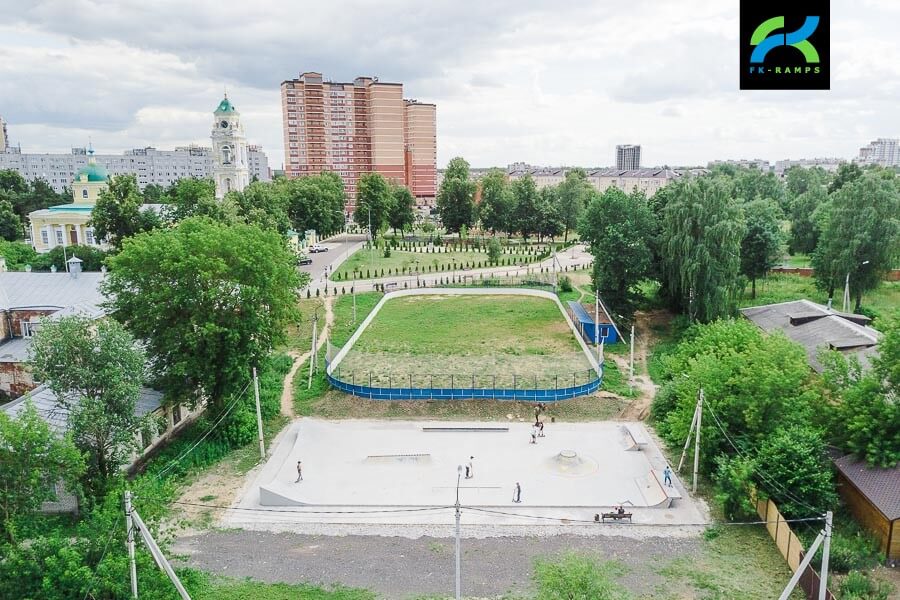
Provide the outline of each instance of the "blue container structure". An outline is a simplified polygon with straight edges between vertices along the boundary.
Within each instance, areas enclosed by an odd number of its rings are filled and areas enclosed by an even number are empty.
[[[592,345],[595,341],[595,327],[597,327],[592,316],[588,313],[580,303],[575,301],[568,301],[570,314],[577,329],[585,341]],[[606,344],[617,343],[620,339],[617,328],[613,323],[601,323],[599,325],[599,336],[598,340]]]

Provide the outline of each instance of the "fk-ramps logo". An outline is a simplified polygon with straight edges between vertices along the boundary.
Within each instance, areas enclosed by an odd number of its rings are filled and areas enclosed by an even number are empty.
[[[740,15],[740,88],[744,90],[779,89],[800,89],[813,90],[830,89],[830,11],[829,0],[815,1],[776,2],[768,0],[741,0]]]

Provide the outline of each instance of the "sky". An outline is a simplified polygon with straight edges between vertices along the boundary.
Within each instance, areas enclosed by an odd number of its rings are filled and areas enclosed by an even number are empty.
[[[641,143],[644,165],[704,165],[712,159],[854,157],[861,146],[878,137],[900,137],[900,0],[831,0],[831,91],[739,91],[738,86],[738,0],[569,0],[560,3],[547,0],[332,0],[323,2],[270,0],[0,0],[0,114],[8,123],[10,142],[20,143],[24,152],[66,152],[91,140],[98,152],[118,153],[125,149],[149,146],[166,149],[190,143],[209,145],[212,113],[225,91],[241,113],[249,142],[263,145],[273,169],[282,166],[283,150],[279,83],[312,70],[338,82],[365,75],[403,84],[406,97],[437,104],[439,168],[458,155],[476,166],[504,166],[517,160],[536,165],[610,166],[615,162],[615,144]]]

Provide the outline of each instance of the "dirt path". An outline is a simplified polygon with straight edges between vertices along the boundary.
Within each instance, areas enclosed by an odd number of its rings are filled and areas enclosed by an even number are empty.
[[[639,391],[639,395],[623,409],[618,418],[625,420],[643,420],[648,416],[650,407],[657,391],[657,387],[650,378],[647,365],[649,350],[657,338],[653,326],[667,318],[667,314],[663,311],[652,311],[648,312],[638,311],[635,315],[635,369],[634,386]],[[619,368],[626,374],[629,369],[629,356],[613,356]]]
[[[287,353],[292,357],[293,361],[292,367],[285,377],[283,384],[283,389],[281,399],[281,414],[289,418],[295,418],[293,406],[293,387],[292,382],[299,368],[309,358],[310,352],[306,352],[301,354],[293,349]],[[325,316],[325,323],[317,342],[317,350],[321,349],[325,342],[332,327],[334,319],[333,306],[334,296],[326,296],[324,300]]]

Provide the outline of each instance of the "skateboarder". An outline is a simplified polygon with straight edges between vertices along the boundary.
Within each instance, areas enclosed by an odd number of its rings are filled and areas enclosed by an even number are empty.
[[[470,456],[470,458],[466,466],[466,479],[474,478],[474,469],[473,464],[474,456]]]
[[[672,487],[672,472],[669,465],[667,465],[663,472],[664,478],[664,484],[669,487]]]
[[[302,462],[298,459],[297,465],[297,469],[298,477],[295,483],[303,480],[302,471]]]
[[[519,483],[520,482],[516,482],[514,489],[514,492],[512,501],[515,503],[520,503],[521,501],[521,487]]]
[[[538,436],[541,437],[545,437],[544,432],[544,423],[545,422],[541,421],[538,424]]]
[[[531,434],[531,439],[530,443],[532,444],[536,444],[537,442],[538,428],[536,425],[532,427]]]

